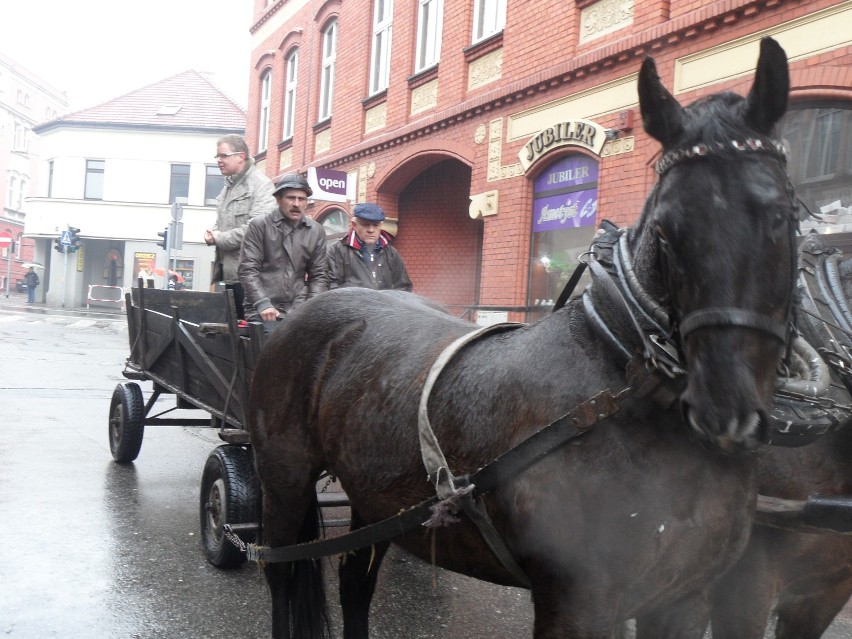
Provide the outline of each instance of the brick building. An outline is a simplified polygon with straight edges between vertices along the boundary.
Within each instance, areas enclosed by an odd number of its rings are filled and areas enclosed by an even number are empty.
[[[808,207],[826,214],[820,225],[845,237],[852,214],[852,2],[779,0],[659,1],[638,4],[628,0],[527,1],[507,0],[326,0],[255,0],[247,137],[269,176],[312,169],[348,180],[349,196],[342,202],[315,199],[310,214],[333,231],[346,226],[353,201],[378,201],[389,214],[391,226],[417,292],[448,305],[457,314],[476,307],[481,323],[502,319],[529,319],[555,298],[604,217],[624,226],[636,220],[652,183],[660,146],[641,129],[635,78],[644,55],[653,55],[664,83],[683,104],[720,90],[749,91],[761,36],[774,36],[786,50],[791,66],[791,106],[780,131],[791,151],[790,173]]]
[[[0,245],[0,291],[15,290],[17,282],[22,281],[27,270],[23,265],[35,258],[34,241],[24,236],[25,219],[27,211],[27,198],[35,192],[37,184],[38,138],[32,131],[38,123],[53,119],[67,111],[68,106],[65,94],[54,88],[7,56],[0,54],[0,176],[0,194],[3,204],[0,214],[0,233],[13,238],[14,246]]]

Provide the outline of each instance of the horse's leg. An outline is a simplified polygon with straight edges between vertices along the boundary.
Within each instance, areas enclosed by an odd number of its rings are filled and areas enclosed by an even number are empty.
[[[768,620],[777,592],[775,581],[771,568],[765,561],[757,558],[755,550],[758,546],[752,545],[737,565],[714,588],[712,599],[712,612],[711,621],[712,635],[714,639],[760,639],[764,637]]]
[[[315,486],[318,468],[305,458],[288,457],[285,464],[268,449],[254,448],[256,464],[263,479],[262,539],[265,546],[278,547],[317,539],[320,534],[320,515]],[[309,639],[328,636],[328,619],[320,561],[308,561],[281,563],[264,563],[264,570],[272,601],[272,635],[274,639],[291,639],[291,626],[294,638]],[[276,469],[270,475],[269,469]]]
[[[534,609],[533,639],[613,639],[620,636],[623,624],[617,619],[617,612],[613,603],[616,599],[614,593],[593,595],[591,587],[579,586],[574,587],[563,578],[542,572],[534,566],[527,565],[523,567],[530,577],[536,576],[532,587],[532,597]]]
[[[670,605],[663,611],[641,616],[636,619],[636,639],[701,639],[704,635],[710,618],[710,607],[706,596],[701,594],[684,598],[678,602]]]
[[[847,579],[842,582],[834,585],[816,589],[811,596],[803,597],[796,596],[782,602],[778,607],[778,621],[776,631],[776,639],[819,639],[848,601],[852,590],[852,579]]]
[[[390,543],[383,542],[366,548],[359,549],[341,558],[339,569],[339,590],[343,619],[343,639],[369,639],[369,611],[381,563]],[[353,510],[351,516],[351,530],[362,527],[363,522],[358,514]]]

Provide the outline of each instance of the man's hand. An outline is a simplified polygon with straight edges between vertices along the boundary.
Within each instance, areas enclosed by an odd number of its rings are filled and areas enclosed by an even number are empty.
[[[274,321],[278,319],[280,314],[276,308],[270,307],[260,312],[261,319],[265,321]]]
[[[209,230],[206,230],[204,235],[204,239],[207,245],[214,245],[215,243],[215,236],[213,231],[208,229]]]

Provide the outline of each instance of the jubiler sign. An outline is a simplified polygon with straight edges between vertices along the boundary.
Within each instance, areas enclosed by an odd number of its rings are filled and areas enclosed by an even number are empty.
[[[520,162],[526,172],[539,159],[547,153],[557,148],[568,145],[579,146],[599,155],[606,140],[605,128],[588,120],[577,119],[557,123],[537,133],[522,149],[519,154]]]

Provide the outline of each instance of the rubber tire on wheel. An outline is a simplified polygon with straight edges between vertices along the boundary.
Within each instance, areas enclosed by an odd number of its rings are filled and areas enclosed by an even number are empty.
[[[128,463],[136,459],[140,450],[144,433],[144,400],[140,386],[133,382],[124,382],[117,385],[112,396],[109,415],[109,429],[108,433],[111,452],[114,460],[119,463]]]
[[[246,556],[224,536],[223,524],[259,523],[260,486],[255,472],[251,450],[240,446],[225,444],[214,449],[207,459],[202,477],[200,499],[200,521],[202,546],[209,562],[219,568],[234,568],[245,562]],[[242,533],[239,537],[246,542],[255,542],[255,535]]]

